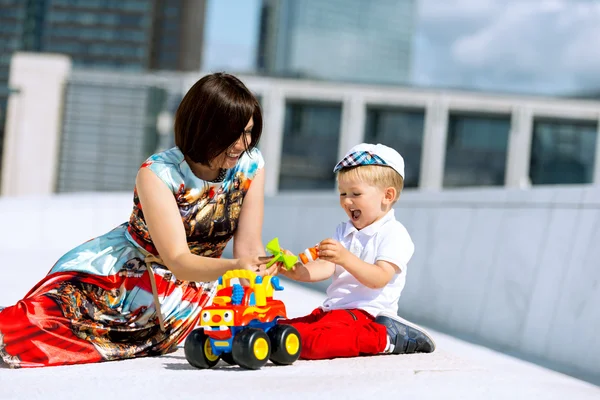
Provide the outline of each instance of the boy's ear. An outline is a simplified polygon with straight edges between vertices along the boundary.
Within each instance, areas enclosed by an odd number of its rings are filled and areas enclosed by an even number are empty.
[[[397,191],[395,188],[391,187],[387,187],[384,192],[384,201],[387,205],[388,202],[389,204],[393,203],[396,198],[397,192]]]

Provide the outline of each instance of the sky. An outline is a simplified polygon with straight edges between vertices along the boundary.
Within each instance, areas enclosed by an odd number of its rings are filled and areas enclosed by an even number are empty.
[[[203,69],[208,71],[225,70],[232,72],[247,71],[254,68],[258,33],[261,0],[207,0],[207,24],[205,30],[205,44],[203,64]]]
[[[561,94],[600,88],[600,0],[419,0],[413,49],[412,84],[421,86],[470,88],[484,90],[552,94]],[[224,69],[237,72],[253,70],[259,20],[260,0],[209,0],[204,69],[210,70]]]

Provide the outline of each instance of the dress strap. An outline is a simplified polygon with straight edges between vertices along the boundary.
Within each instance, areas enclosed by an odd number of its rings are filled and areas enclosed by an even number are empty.
[[[161,258],[156,256],[152,254],[150,254],[145,257],[144,262],[149,275],[149,280],[150,280],[155,308],[158,315],[160,330],[165,333],[166,329],[158,296],[156,281],[153,270],[152,271],[151,263],[157,263],[163,265],[165,265]]]

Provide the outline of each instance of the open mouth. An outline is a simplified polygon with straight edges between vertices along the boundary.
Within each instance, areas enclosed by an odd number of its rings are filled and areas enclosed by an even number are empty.
[[[214,339],[223,340],[228,340],[232,335],[230,330],[229,327],[228,327],[224,325],[220,325],[222,326],[204,326],[204,330],[206,334],[210,337]]]
[[[241,153],[226,153],[226,155],[229,159],[236,160],[240,158]]]
[[[205,329],[209,329],[215,331],[220,330],[222,331],[230,329],[228,328],[230,327],[223,325],[219,325],[221,326],[206,326]]]
[[[361,214],[361,211],[359,210],[350,210],[351,217],[354,221],[358,220]]]

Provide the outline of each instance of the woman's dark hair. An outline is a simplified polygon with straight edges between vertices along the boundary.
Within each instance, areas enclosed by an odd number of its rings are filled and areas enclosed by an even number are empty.
[[[257,99],[239,79],[226,73],[216,73],[203,77],[192,86],[182,100],[176,112],[174,128],[175,136],[175,143],[186,157],[195,162],[207,165],[216,157],[225,151],[239,139],[252,116],[254,125],[251,134],[251,140],[247,147],[247,151],[253,148],[258,144],[262,131],[262,113]]]

